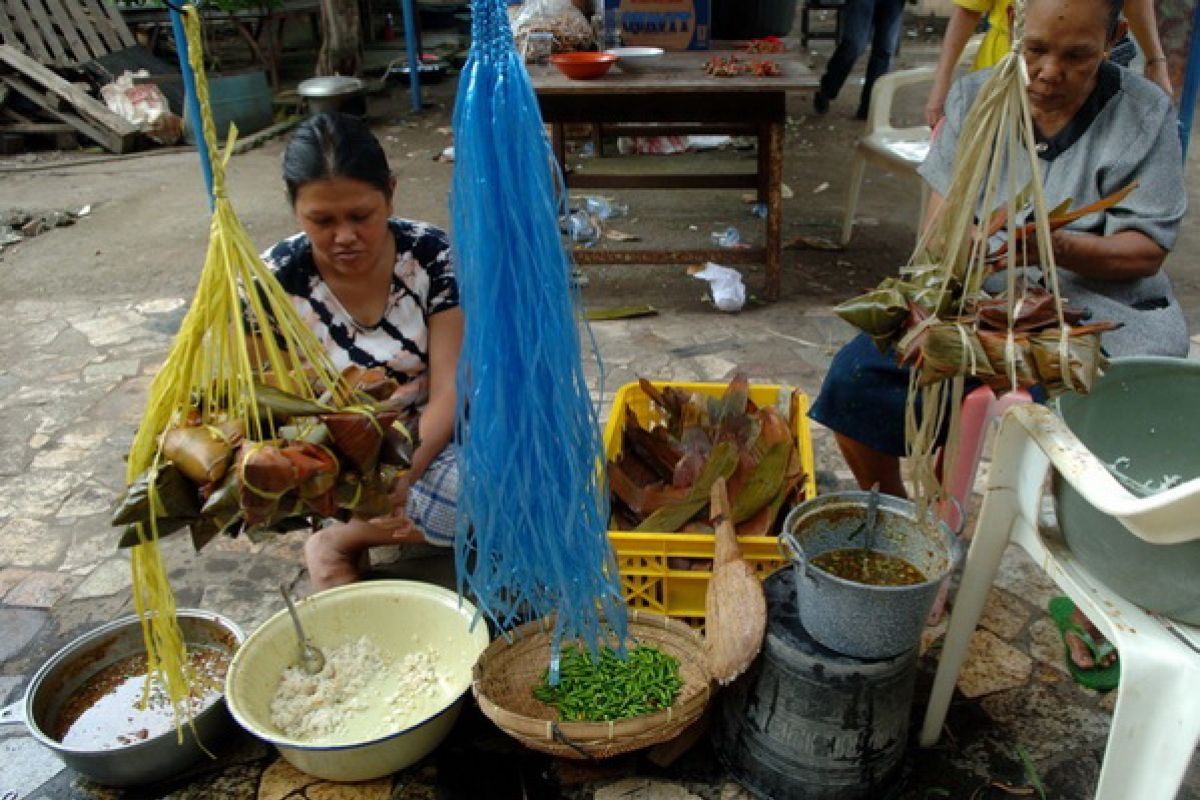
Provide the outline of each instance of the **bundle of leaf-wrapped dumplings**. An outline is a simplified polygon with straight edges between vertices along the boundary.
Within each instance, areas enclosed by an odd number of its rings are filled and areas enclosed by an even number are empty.
[[[197,550],[221,533],[234,536],[244,531],[254,541],[281,530],[307,527],[312,519],[351,514],[366,518],[390,512],[389,491],[392,481],[409,466],[414,440],[404,411],[388,400],[399,385],[380,369],[349,368],[342,372],[340,394],[353,402],[336,409],[329,402],[332,392],[311,400],[265,384],[254,387],[259,415],[257,426],[233,417],[209,420],[192,406],[161,435],[161,459],[147,469],[126,489],[113,516],[113,525],[126,526],[119,544],[124,547],[139,544],[138,522],[148,527],[152,512],[159,537],[188,527]],[[249,438],[247,431],[257,430],[262,438]],[[153,483],[155,496],[152,504],[149,488]]]
[[[1024,287],[1011,313],[1007,297],[981,297],[964,300],[960,281],[931,266],[903,267],[899,278],[885,278],[875,289],[835,307],[835,313],[869,335],[883,353],[894,347],[899,361],[915,368],[917,385],[922,387],[961,376],[974,376],[1000,393],[1016,387],[1042,386],[1051,396],[1068,389],[1087,392],[1104,363],[1099,334],[1116,326],[1108,320],[1083,326],[1085,312],[1062,302],[1062,318],[1067,327],[1061,329],[1053,295],[1042,287]]]

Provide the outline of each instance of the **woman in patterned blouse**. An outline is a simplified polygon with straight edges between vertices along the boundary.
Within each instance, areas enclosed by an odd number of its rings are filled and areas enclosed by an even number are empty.
[[[284,154],[283,173],[288,195],[302,232],[275,245],[263,256],[339,370],[349,366],[382,367],[401,385],[396,394],[419,413],[419,441],[411,468],[392,490],[393,514],[369,520],[355,518],[319,529],[305,543],[305,559],[314,588],[321,589],[357,580],[360,561],[371,547],[421,541],[448,547],[453,541],[458,472],[450,443],[455,422],[455,375],[464,326],[447,234],[427,224],[390,217],[395,183],[381,146],[361,120],[345,114],[325,113],[308,118],[295,132]]]

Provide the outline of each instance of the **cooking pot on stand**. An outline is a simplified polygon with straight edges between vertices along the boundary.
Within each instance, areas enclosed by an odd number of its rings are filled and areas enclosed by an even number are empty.
[[[145,653],[140,622],[136,616],[129,616],[92,630],[61,648],[34,674],[23,699],[0,710],[0,724],[24,723],[32,737],[59,756],[66,765],[101,785],[128,787],[158,782],[177,775],[211,755],[206,753],[236,730],[222,696],[194,717],[194,729],[185,725],[181,743],[174,728],[136,743],[107,749],[94,749],[66,746],[51,735],[68,700],[88,681],[107,667],[127,657]],[[185,608],[176,612],[186,644],[220,648],[232,655],[246,636],[234,622],[216,613]]]
[[[946,525],[918,519],[915,504],[899,498],[862,491],[849,491],[820,496],[794,507],[785,520],[780,538],[780,549],[791,562],[795,578],[800,620],[814,640],[838,653],[863,659],[891,658],[916,647],[942,580],[949,575],[959,559],[962,545]],[[871,550],[903,559],[920,571],[925,581],[910,585],[870,585],[833,575],[812,564],[812,558],[833,550],[862,548],[870,503],[877,503],[876,531],[871,538]]]
[[[361,116],[366,114],[366,83],[359,78],[335,75],[314,77],[301,82],[297,87],[297,92],[307,101],[310,112],[314,114],[335,111]]]

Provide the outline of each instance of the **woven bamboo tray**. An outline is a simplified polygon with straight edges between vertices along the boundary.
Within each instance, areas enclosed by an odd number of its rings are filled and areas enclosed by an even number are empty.
[[[499,728],[530,748],[556,756],[575,759],[603,759],[671,740],[703,715],[715,688],[706,664],[701,636],[686,624],[660,615],[630,610],[627,643],[653,646],[679,660],[683,687],[674,705],[664,711],[611,722],[558,722],[558,710],[536,699],[532,693],[549,664],[550,650],[549,622],[535,621],[512,630],[512,641],[498,637],[483,653],[475,665],[472,690],[482,710]]]

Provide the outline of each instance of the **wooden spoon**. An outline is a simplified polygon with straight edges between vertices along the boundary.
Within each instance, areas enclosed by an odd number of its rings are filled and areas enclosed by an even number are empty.
[[[705,655],[711,673],[721,685],[729,683],[747,669],[761,649],[767,621],[766,601],[762,585],[751,567],[742,557],[737,541],[724,479],[718,478],[711,490],[712,521],[716,528],[713,572],[706,596],[706,624]]]

